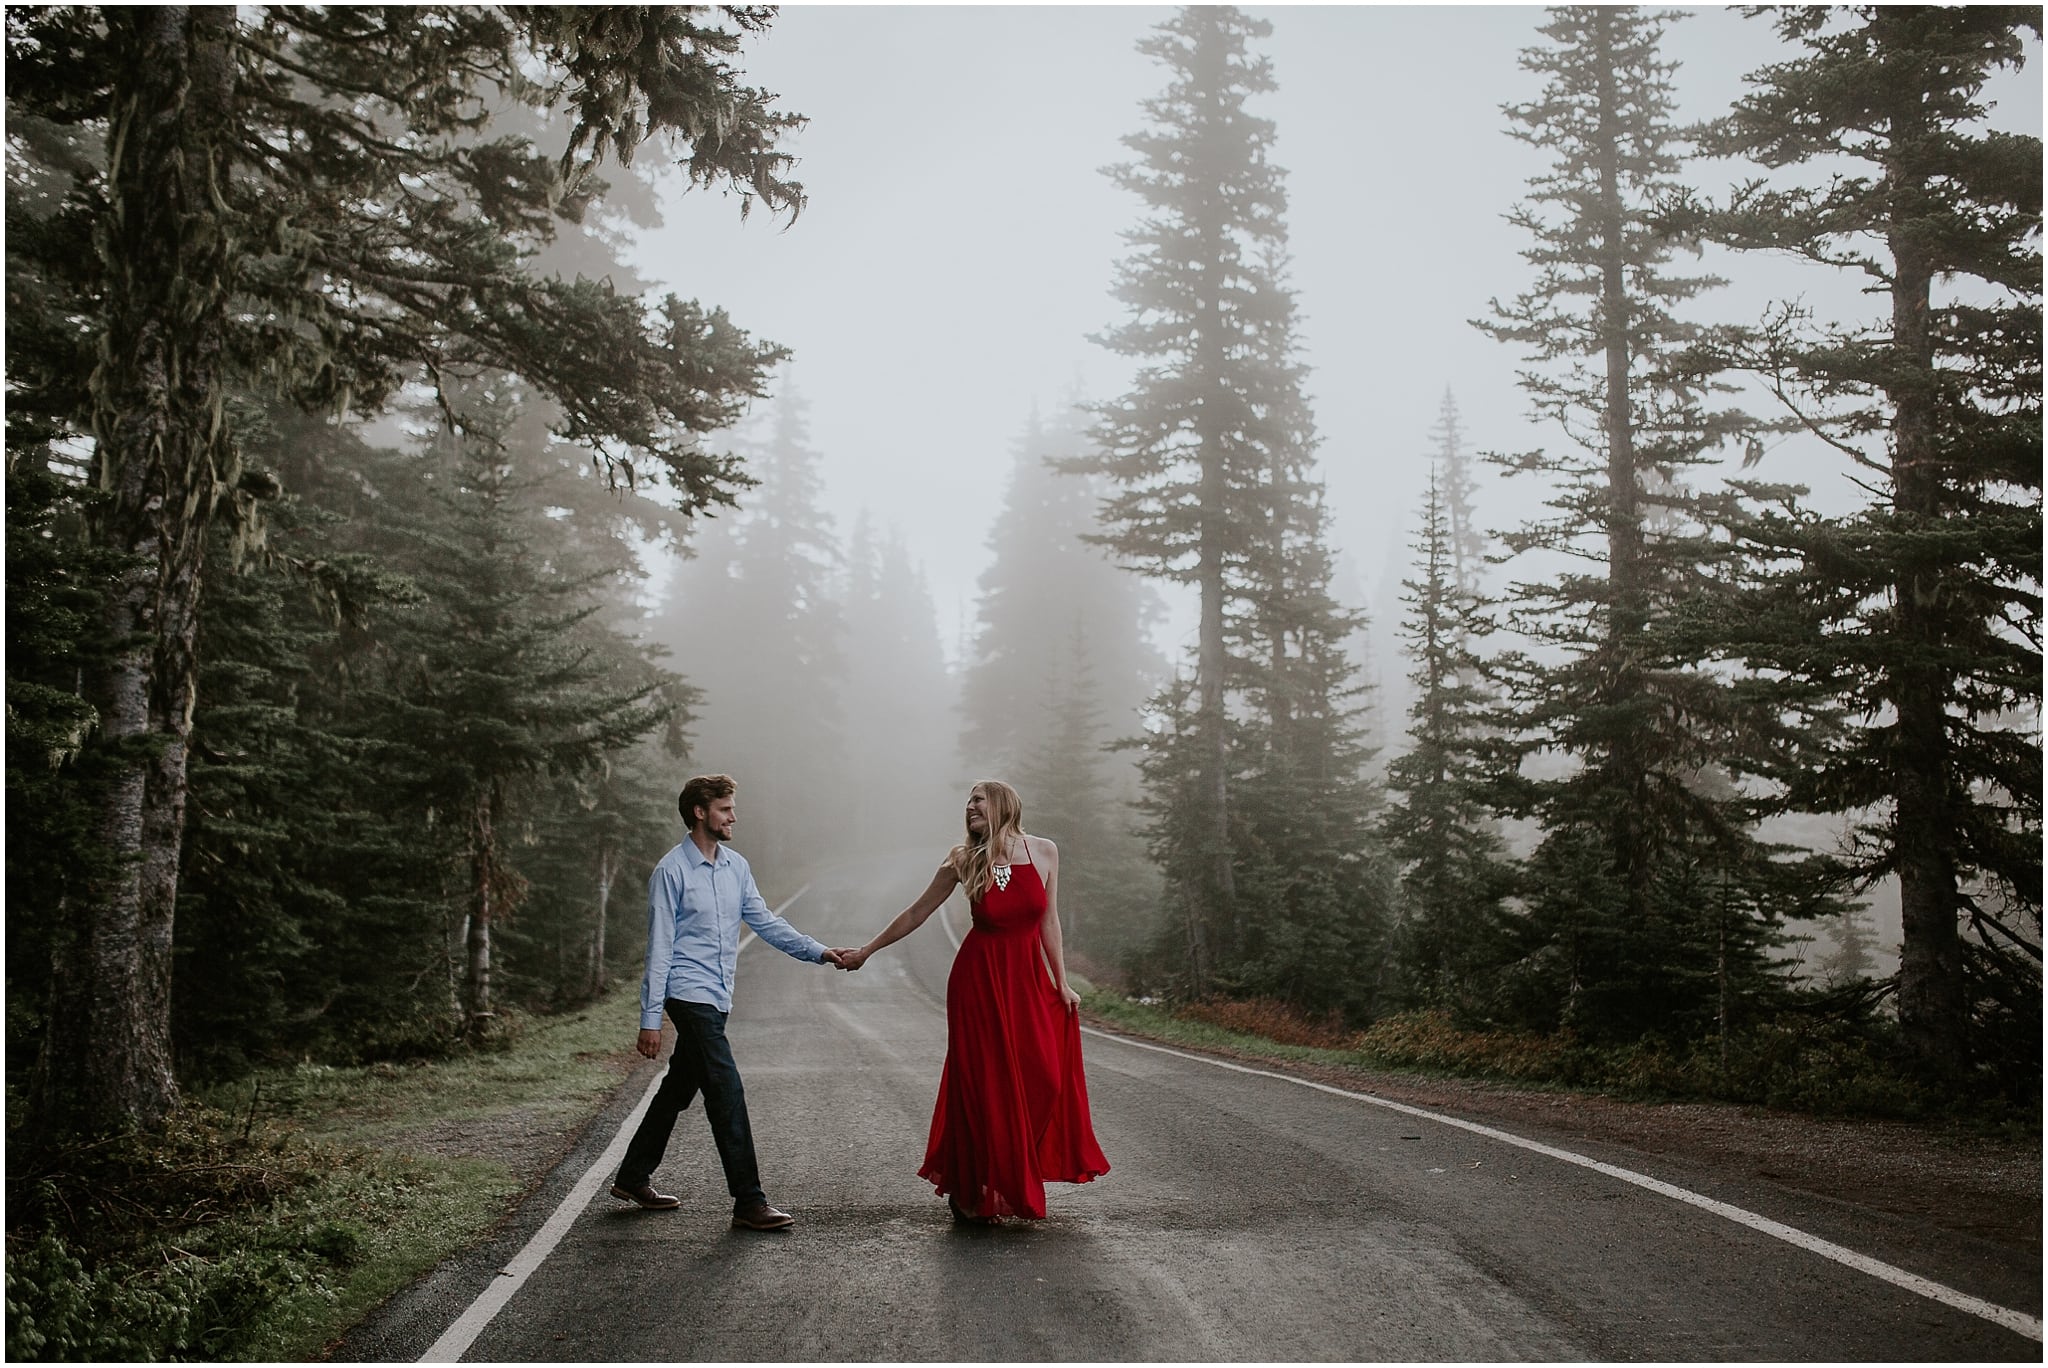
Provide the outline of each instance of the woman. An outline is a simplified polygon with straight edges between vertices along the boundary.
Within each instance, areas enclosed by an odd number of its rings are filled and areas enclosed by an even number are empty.
[[[950,851],[923,894],[865,946],[838,952],[848,970],[915,930],[960,886],[967,890],[974,924],[957,952],[947,986],[948,1050],[921,1174],[946,1196],[956,1221],[999,1224],[1004,1216],[1045,1218],[1044,1182],[1086,1182],[1110,1170],[1092,1132],[1081,1060],[1077,996],[1067,982],[1057,907],[1058,851],[1052,841],[1023,833],[1021,801],[1010,785],[990,780],[974,785],[965,810],[966,842]]]

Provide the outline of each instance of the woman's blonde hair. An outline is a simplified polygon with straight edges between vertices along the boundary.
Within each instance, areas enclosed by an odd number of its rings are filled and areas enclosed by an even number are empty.
[[[987,812],[986,831],[981,837],[969,830],[964,844],[954,849],[954,863],[970,901],[981,901],[992,883],[994,865],[1009,862],[997,858],[1009,851],[1013,839],[1021,844],[1024,836],[1021,799],[1014,788],[1000,780],[981,780],[972,786],[984,794]]]

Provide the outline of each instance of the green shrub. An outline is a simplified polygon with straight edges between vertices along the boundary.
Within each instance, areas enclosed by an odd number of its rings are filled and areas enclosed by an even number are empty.
[[[256,1249],[211,1256],[184,1252],[157,1271],[90,1269],[58,1234],[46,1230],[32,1241],[10,1242],[7,1263],[7,1355],[12,1360],[94,1361],[211,1360],[233,1358],[246,1344],[260,1314],[278,1299],[303,1294],[332,1296],[319,1274],[278,1251]]]
[[[513,1020],[497,1045],[415,1068],[385,1062],[349,1069],[303,1063],[194,1095],[159,1131],[52,1147],[36,1147],[11,1105],[7,1185],[7,1355],[19,1360],[305,1360],[371,1307],[489,1229],[521,1190],[525,1177],[497,1160],[420,1153],[414,1132],[435,1118],[494,1115],[510,1106],[541,1106],[565,1117],[588,1114],[618,1081],[608,1062],[637,986],[627,982],[600,1005],[561,1018]]]
[[[1358,1037],[1356,1049],[1368,1061],[1381,1066],[1413,1068],[1518,1081],[1573,1081],[1583,1070],[1581,1046],[1568,1031],[1546,1036],[1528,1032],[1467,1030],[1457,1026],[1448,1012],[1428,1011],[1382,1018]]]
[[[1916,1117],[1955,1107],[1899,1067],[1884,1026],[1834,1016],[1785,1014],[1730,1034],[1724,1046],[1719,1037],[1678,1043],[1651,1037],[1623,1044],[1588,1044],[1566,1030],[1552,1034],[1459,1028],[1445,1012],[1422,1012],[1381,1019],[1359,1037],[1358,1052],[1363,1063],[1527,1083],[1585,1087],[1638,1097],[1716,1099],[1826,1115]]]
[[[2038,1129],[2039,1112],[1999,1111],[1994,1100],[1935,1090],[1900,1065],[1893,1024],[1883,1019],[1822,1012],[1786,1012],[1718,1038],[1678,1041],[1649,1037],[1626,1043],[1590,1043],[1566,1028],[1551,1033],[1462,1027],[1448,1011],[1429,1010],[1384,1017],[1362,1032],[1345,1032],[1336,1016],[1313,1017],[1287,1004],[1266,1000],[1217,1000],[1152,1008],[1106,993],[1094,993],[1086,1003],[1090,1011],[1131,1028],[1201,1043],[1248,1045],[1271,1041],[1276,1057],[1307,1049],[1342,1052],[1362,1067],[1402,1069],[1531,1085],[1588,1089],[1637,1098],[1722,1100],[1823,1115],[1911,1118],[1936,1116]]]

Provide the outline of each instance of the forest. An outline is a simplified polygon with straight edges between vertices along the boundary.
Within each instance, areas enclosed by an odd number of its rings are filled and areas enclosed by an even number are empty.
[[[1068,945],[1096,981],[1175,1006],[1241,1002],[1356,1030],[1387,1022],[1776,1067],[1882,1070],[1947,1103],[2038,1110],[2041,1059],[2041,141],[1987,128],[1982,86],[2040,42],[2038,7],[1760,10],[1750,93],[1707,124],[1680,123],[1672,95],[1681,15],[1626,6],[1530,10],[1524,64],[1542,93],[1500,113],[1546,167],[1505,212],[1525,243],[1478,328],[1515,354],[1530,422],[1527,450],[1474,450],[1449,375],[1395,622],[1370,622],[1337,588],[1325,462],[1301,352],[1285,170],[1275,162],[1266,20],[1225,5],[1160,11],[1113,181],[1129,209],[1096,342],[1131,366],[1123,393],[1050,396],[991,460],[1009,472],[970,620],[945,621],[902,529],[829,505],[806,415],[803,360],[709,301],[656,293],[630,261],[664,176],[803,234],[808,200],[786,145],[805,117],[749,81],[745,56],[776,19],[765,7],[10,7],[7,14],[7,1078],[12,1257],[31,1157],[169,1125],[188,1094],[284,1062],[355,1064],[482,1051],[639,973],[647,870],[680,835],[674,794],[690,773],[738,775],[746,849],[774,899],[832,860],[957,840],[957,797],[980,776],[1010,778],[1070,869]],[[1855,282],[1867,311],[1831,317],[1789,297],[1760,320],[1715,312],[1720,280],[1691,267],[1708,244],[1736,261],[1789,256]],[[1823,509],[1756,459],[1788,433],[1818,445],[1863,494],[1861,507]],[[1366,630],[1399,637],[1407,707],[1389,714],[1357,651]],[[1531,493],[1542,513],[1503,529],[1474,500],[1483,471]],[[1901,916],[1896,972],[1872,955],[1862,909],[1882,888]],[[1189,648],[1159,644],[1163,594],[1192,605]],[[1836,950],[1821,969],[1788,954],[1795,927],[1821,927]]]

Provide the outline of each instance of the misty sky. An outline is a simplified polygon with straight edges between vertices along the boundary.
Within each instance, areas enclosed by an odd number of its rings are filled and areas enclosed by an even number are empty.
[[[668,201],[666,226],[645,235],[634,263],[659,287],[727,307],[739,325],[795,349],[794,384],[809,399],[812,437],[842,534],[863,506],[902,528],[929,578],[949,653],[973,602],[1016,441],[1032,410],[1119,392],[1130,365],[1087,339],[1122,316],[1106,291],[1139,205],[1098,171],[1129,156],[1118,139],[1141,126],[1139,101],[1164,87],[1166,71],[1134,50],[1137,39],[1171,12],[1153,7],[793,6],[745,54],[748,75],[812,121],[793,143],[811,205],[792,228],[758,213],[742,226],[735,201],[700,192]],[[1280,88],[1253,106],[1279,126],[1274,160],[1288,171],[1293,272],[1337,545],[1348,563],[1339,594],[1384,613],[1386,579],[1407,573],[1407,543],[1427,471],[1428,436],[1447,385],[1456,392],[1472,449],[1524,450],[1559,440],[1530,421],[1515,381],[1517,354],[1467,323],[1528,284],[1522,237],[1502,220],[1544,155],[1505,136],[1499,105],[1533,98],[1539,83],[1516,62],[1544,17],[1537,7],[1250,7],[1274,26],[1264,44]],[[1742,75],[1785,52],[1765,22],[1703,8],[1668,35],[1682,120],[1713,116],[1742,91]],[[1741,279],[1695,305],[1697,316],[1749,322],[1775,296],[1803,291],[1822,308],[1856,308],[1852,287],[1755,258],[1709,263]],[[2041,132],[2039,47],[2024,72],[1996,82],[1996,125]],[[1538,487],[1484,472],[1479,497],[1482,526],[1505,527],[1536,507]],[[1834,461],[1805,468],[1795,441],[1761,473],[1840,486]],[[1704,162],[1693,183],[1717,192],[1742,171]],[[1179,654],[1193,619],[1176,613],[1162,644]]]

